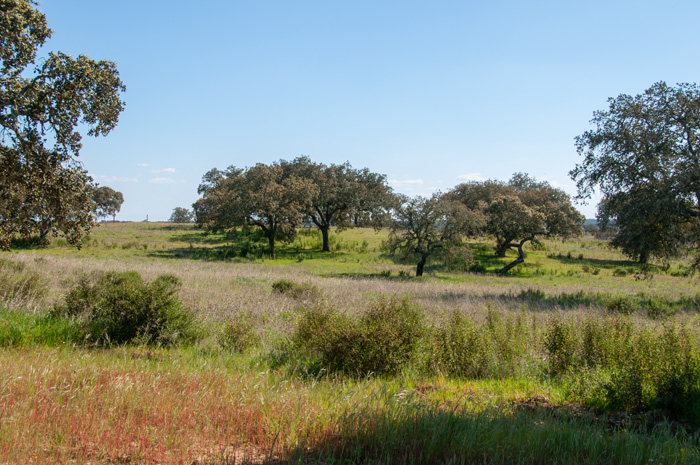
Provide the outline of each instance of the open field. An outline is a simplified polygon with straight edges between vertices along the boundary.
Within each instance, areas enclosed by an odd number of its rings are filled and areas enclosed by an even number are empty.
[[[488,240],[472,243],[475,265],[429,265],[423,278],[413,278],[414,264],[395,261],[382,253],[381,244],[387,233],[358,228],[332,235],[332,253],[320,254],[320,233],[304,230],[293,243],[278,245],[278,260],[264,259],[264,243],[240,234],[205,234],[190,225],[139,224],[102,224],[79,252],[56,240],[51,248],[0,253],[2,311],[0,372],[0,463],[117,463],[364,462],[387,463],[694,463],[700,459],[698,431],[700,385],[695,377],[700,327],[700,278],[688,274],[683,260],[652,268],[652,277],[640,276],[637,266],[590,236],[564,242],[547,240],[539,250],[529,250],[526,262],[507,277],[492,273],[510,260],[493,258]],[[99,345],[74,339],[72,321],[46,319],[45,314],[64,299],[79,277],[107,271],[137,271],[148,283],[169,272],[182,280],[179,298],[195,316],[199,327],[197,341],[173,346]],[[299,349],[299,328],[309,322],[309,308],[330,309],[341,323],[331,331],[359,331],[369,310],[385,304],[399,312],[402,297],[421,313],[425,327],[412,357],[395,370],[332,369],[327,360]],[[226,327],[250,333],[254,343],[239,349],[226,343]],[[617,388],[639,402],[628,405],[618,398]],[[458,340],[471,342],[448,353],[446,346]],[[22,276],[32,276],[25,287],[12,286]],[[671,399],[687,403],[679,409]]]

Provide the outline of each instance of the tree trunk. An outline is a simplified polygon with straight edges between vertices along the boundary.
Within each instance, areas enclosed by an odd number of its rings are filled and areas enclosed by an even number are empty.
[[[509,242],[507,241],[502,242],[504,243],[497,243],[495,254],[496,257],[501,258],[505,257],[506,252],[509,248],[508,246]]]
[[[649,253],[646,249],[639,253],[639,263],[643,265],[645,265],[648,263],[649,257]]]
[[[427,260],[427,255],[421,255],[421,258],[417,265],[416,272],[416,276],[419,277],[423,275],[424,267]]]
[[[329,237],[329,226],[319,226],[320,231],[321,229],[322,235],[322,241],[323,243],[322,248],[322,252],[330,252]]]
[[[269,248],[270,256],[273,260],[275,257],[275,239],[273,234],[269,234],[268,236]]]
[[[517,245],[518,251],[518,258],[512,262],[501,269],[498,273],[504,274],[514,267],[524,262],[524,258],[523,247],[524,243],[531,239],[524,239]]]

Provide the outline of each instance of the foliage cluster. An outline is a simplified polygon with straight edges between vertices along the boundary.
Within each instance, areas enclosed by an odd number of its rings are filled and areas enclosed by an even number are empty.
[[[588,404],[599,409],[612,412],[627,411],[638,412],[659,409],[667,411],[672,418],[687,420],[700,425],[700,352],[697,346],[697,341],[686,328],[668,324],[656,331],[635,324],[627,317],[589,318],[582,321],[555,319],[544,335],[544,346],[548,359],[549,372],[553,375],[563,375],[579,386],[578,396],[585,397]]]
[[[431,357],[431,369],[448,376],[473,379],[510,377],[520,373],[530,354],[530,348],[534,338],[531,330],[526,324],[522,314],[515,316],[504,316],[490,310],[484,322],[479,325],[458,311],[454,311],[444,325],[435,329],[434,334],[433,346],[430,351]]]
[[[293,341],[297,350],[310,352],[318,356],[322,367],[330,371],[339,371],[362,376],[372,373],[383,374],[396,373],[413,360],[424,336],[428,333],[422,310],[405,299],[381,297],[371,305],[359,320],[352,319],[327,306],[318,305],[308,309],[304,313],[293,336]]]
[[[114,63],[106,60],[96,61],[82,54],[76,59],[67,54],[50,52],[39,64],[35,63],[38,51],[52,35],[46,19],[33,2],[23,0],[3,0],[0,12],[0,54],[2,61],[0,68],[0,127],[2,134],[0,141],[0,249],[8,249],[14,236],[28,238],[37,233],[41,236],[63,234],[69,243],[78,245],[94,224],[93,180],[76,161],[81,145],[80,125],[86,127],[89,136],[107,135],[116,125],[124,103],[119,99],[125,89]]]
[[[609,100],[609,109],[595,112],[591,121],[595,127],[576,138],[577,151],[585,159],[570,172],[570,176],[576,181],[580,198],[589,198],[595,189],[603,195],[598,210],[598,219],[603,228],[614,226],[612,244],[640,263],[647,263],[651,257],[666,258],[684,254],[687,248],[697,250],[700,239],[700,158],[700,90],[695,84],[683,83],[673,87],[659,81],[641,94],[634,96],[623,94]]]
[[[177,277],[171,274],[162,274],[150,283],[144,281],[138,272],[111,272],[81,277],[67,293],[64,304],[55,306],[53,315],[78,319],[89,340],[102,344],[134,342],[169,344],[195,337],[196,332],[194,316],[184,307],[177,295],[181,282]]]
[[[256,321],[254,316],[249,313],[240,313],[227,319],[221,331],[218,335],[217,340],[220,346],[225,350],[241,353],[260,344],[260,337],[256,331]]]
[[[318,297],[320,294],[319,288],[312,283],[306,282],[299,283],[285,279],[281,279],[272,283],[272,287],[273,291],[286,295],[296,299],[312,299]]]

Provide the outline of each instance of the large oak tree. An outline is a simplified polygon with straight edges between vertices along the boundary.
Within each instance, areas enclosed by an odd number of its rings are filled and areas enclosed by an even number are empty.
[[[386,211],[393,201],[391,189],[387,184],[386,176],[371,172],[366,168],[358,170],[353,168],[349,163],[327,165],[313,162],[307,157],[299,157],[291,162],[281,161],[281,165],[289,169],[301,178],[310,180],[318,187],[305,213],[306,217],[322,232],[322,251],[330,252],[329,233],[331,227],[335,227],[341,230],[350,226],[352,218],[365,215],[373,219],[379,219]],[[379,221],[374,223],[375,227],[379,225]]]
[[[576,147],[583,160],[569,174],[577,183],[579,199],[588,199],[595,190],[603,194],[597,217],[603,225],[615,223],[617,233],[611,242],[629,256],[646,264],[651,257],[665,258],[677,255],[689,246],[694,247],[696,252],[696,265],[700,265],[700,191],[700,89],[694,84],[685,83],[672,87],[660,81],[641,94],[634,96],[623,94],[608,100],[609,109],[594,112],[591,124],[595,127],[576,138]]]
[[[487,217],[484,232],[494,236],[496,240],[495,256],[505,257],[507,250],[517,249],[518,257],[499,271],[503,274],[524,261],[523,246],[528,242],[538,242],[539,238],[552,236],[567,237],[581,234],[585,218],[573,207],[570,197],[563,191],[544,182],[539,182],[526,174],[516,172],[508,183],[492,180],[481,182],[472,182],[459,185],[452,191],[447,194],[449,198],[462,203],[468,208],[480,211]]]
[[[49,230],[54,234],[63,234],[70,243],[77,245],[94,224],[92,193],[92,180],[76,160],[81,146],[81,135],[78,131],[79,125],[85,125],[89,136],[107,135],[115,126],[123,106],[120,96],[125,89],[113,62],[103,60],[97,61],[81,55],[77,59],[61,52],[51,53],[35,65],[38,50],[51,35],[45,16],[37,10],[35,2],[26,0],[0,0],[0,147],[0,249],[9,249],[12,238],[18,235],[26,237]]]
[[[395,209],[390,228],[390,235],[385,245],[391,254],[399,254],[407,257],[414,256],[418,260],[416,268],[416,276],[422,276],[428,259],[437,254],[447,255],[464,244],[463,240],[466,236],[474,233],[480,228],[482,217],[477,212],[467,209],[463,204],[449,199],[438,193],[429,198],[419,197],[411,198],[404,196],[399,196],[399,204]],[[461,247],[469,255],[470,249]]]
[[[214,169],[205,174],[198,192],[204,196],[194,204],[198,224],[208,229],[217,230],[248,226],[258,226],[268,240],[270,257],[275,258],[275,242],[279,239],[288,239],[294,236],[297,227],[300,223],[304,213],[309,207],[311,200],[318,192],[317,186],[309,179],[299,177],[287,164],[277,162],[271,165],[259,163],[252,167],[241,169],[232,166],[224,171]]]

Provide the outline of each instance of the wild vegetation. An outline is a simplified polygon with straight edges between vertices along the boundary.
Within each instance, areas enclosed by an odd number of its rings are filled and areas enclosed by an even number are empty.
[[[689,272],[691,261],[678,260],[642,269],[591,235],[567,241],[546,239],[536,246],[525,246],[528,260],[507,277],[496,272],[514,257],[494,257],[492,238],[467,241],[472,259],[464,264],[442,259],[427,262],[423,278],[413,277],[414,261],[385,253],[388,231],[357,228],[329,234],[330,253],[322,253],[323,238],[318,228],[302,228],[294,239],[278,244],[276,261],[267,258],[267,238],[252,231],[208,233],[189,224],[100,224],[80,251],[58,238],[51,247],[3,253],[0,263],[2,309],[0,365],[5,376],[0,383],[0,454],[11,462],[132,463],[336,462],[589,463],[694,463],[700,454],[700,351],[698,278]]]

